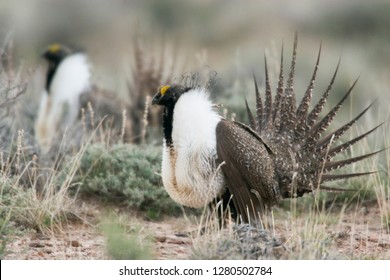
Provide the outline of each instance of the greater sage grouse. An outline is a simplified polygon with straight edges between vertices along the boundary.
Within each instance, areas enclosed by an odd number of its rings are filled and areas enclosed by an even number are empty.
[[[370,172],[346,174],[329,174],[330,172],[369,157],[379,152],[372,153],[336,161],[331,160],[355,143],[374,131],[377,127],[353,139],[338,145],[334,144],[370,107],[369,106],[353,119],[333,132],[323,135],[356,84],[356,81],[336,105],[324,117],[318,118],[327,100],[338,70],[338,65],[327,88],[316,105],[309,111],[309,106],[320,58],[321,47],[319,51],[315,67],[307,89],[300,104],[296,105],[296,97],[293,89],[297,44],[297,38],[295,37],[290,71],[286,82],[283,70],[283,49],[276,95],[272,97],[267,65],[265,61],[265,99],[263,104],[255,79],[256,112],[253,116],[247,104],[249,125],[225,119],[218,114],[209,98],[209,90],[204,87],[175,84],[160,87],[151,103],[163,106],[163,131],[164,135],[162,167],[162,175],[163,183],[167,191],[174,200],[185,206],[199,208],[222,198],[225,206],[229,204],[232,214],[236,213],[238,218],[245,223],[259,221],[263,213],[282,198],[298,197],[318,189],[331,191],[340,190],[324,186],[325,182],[370,174]]]
[[[60,44],[52,44],[46,49],[42,55],[48,62],[48,67],[45,88],[41,98],[37,119],[35,125],[35,134],[38,141],[41,146],[46,148],[50,147],[52,141],[55,136],[59,135],[59,131],[63,131],[68,127],[72,126],[78,117],[80,110],[80,99],[83,93],[87,92],[90,88],[90,80],[91,76],[90,67],[85,53],[72,51],[67,47]]]

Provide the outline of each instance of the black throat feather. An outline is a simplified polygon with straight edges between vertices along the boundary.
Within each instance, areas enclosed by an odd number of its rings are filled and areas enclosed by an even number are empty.
[[[50,62],[48,68],[46,83],[46,90],[49,95],[50,93],[50,86],[52,82],[54,75],[58,67],[58,63]]]
[[[49,56],[51,57],[46,57],[46,58],[48,62],[48,68],[47,72],[46,87],[47,93],[50,94],[50,87],[53,80],[55,74],[61,62],[66,58],[67,54],[61,53],[62,54],[54,55]]]
[[[165,140],[168,147],[173,147],[172,135],[173,125],[173,117],[174,105],[173,103],[164,107],[163,118],[163,131]]]
[[[172,132],[173,128],[173,120],[174,108],[180,96],[194,88],[191,87],[182,87],[176,92],[175,93],[174,98],[164,106],[163,117],[163,131],[165,140],[168,147],[173,148]]]

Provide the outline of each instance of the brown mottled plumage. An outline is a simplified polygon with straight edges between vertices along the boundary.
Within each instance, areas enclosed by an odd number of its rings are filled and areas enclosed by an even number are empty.
[[[164,125],[166,142],[171,150],[178,151],[189,157],[197,153],[197,143],[187,135],[193,131],[179,127],[186,123],[193,126],[194,137],[208,144],[208,152],[201,156],[206,159],[200,166],[186,166],[195,162],[189,159],[183,166],[178,165],[173,169],[169,169],[165,180],[167,184],[178,175],[186,174],[190,179],[194,172],[208,172],[217,165],[215,172],[218,176],[222,170],[222,179],[206,185],[206,190],[213,189],[224,201],[224,205],[230,204],[232,211],[237,213],[243,222],[257,221],[263,212],[277,203],[281,198],[298,197],[317,189],[331,191],[343,191],[343,189],[332,188],[324,185],[325,182],[372,174],[367,172],[344,174],[331,174],[330,172],[370,157],[381,151],[336,161],[331,160],[336,156],[377,129],[380,125],[353,139],[338,145],[333,144],[373,105],[371,104],[349,122],[329,134],[324,134],[344,102],[351,93],[357,81],[355,81],[338,103],[322,119],[318,119],[330,94],[339,67],[339,63],[327,88],[318,102],[311,111],[309,110],[321,52],[320,48],[313,73],[301,102],[297,104],[294,89],[294,81],[297,50],[297,36],[295,36],[292,59],[287,81],[285,81],[283,69],[283,47],[278,84],[274,98],[271,91],[267,63],[265,59],[265,98],[263,103],[255,78],[256,111],[253,115],[245,100],[249,126],[239,122],[226,120],[221,117],[215,123],[215,113],[210,112],[211,128],[215,129],[215,135],[207,134],[212,138],[209,143],[195,132],[203,128],[188,120],[191,116],[186,113],[186,108],[191,109],[192,114],[197,114],[194,96],[198,95],[204,99],[202,91],[196,92],[196,88],[174,85],[161,88],[154,98],[153,102],[171,109],[171,113],[166,115]],[[181,102],[176,114],[176,101],[184,98],[192,98],[192,102]],[[190,205],[191,196],[178,202]],[[201,189],[195,182],[193,186],[194,194]],[[189,144],[184,149],[185,138]],[[217,164],[209,164],[208,161],[215,161]],[[174,160],[166,156],[165,161]],[[186,188],[191,188],[191,184],[186,184]],[[215,141],[214,148],[209,145]],[[209,113],[203,113],[203,119]],[[203,126],[209,125],[203,121]],[[209,198],[204,205],[210,202]]]
[[[356,80],[341,99],[322,119],[318,120],[330,93],[338,71],[339,63],[329,84],[322,97],[309,113],[309,108],[321,54],[321,45],[319,51],[314,70],[307,89],[300,104],[296,107],[295,95],[293,85],[297,48],[297,35],[294,41],[293,55],[286,87],[284,87],[283,66],[283,49],[279,79],[275,100],[272,104],[268,74],[266,63],[266,95],[264,109],[259,96],[256,81],[255,86],[257,99],[256,110],[257,114],[255,118],[247,107],[250,126],[257,134],[269,149],[269,156],[273,157],[275,172],[268,174],[268,179],[273,178],[277,174],[278,187],[282,197],[301,196],[305,193],[311,192],[317,188],[324,190],[337,191],[343,189],[330,188],[321,183],[329,181],[371,174],[372,172],[345,174],[327,174],[332,171],[372,156],[380,151],[352,158],[332,162],[332,158],[377,129],[380,125],[365,133],[351,140],[337,146],[331,145],[339,138],[361,117],[365,114],[372,104],[367,107],[357,116],[349,122],[323,137],[323,134],[332,122],[341,106],[351,93],[356,84]],[[271,200],[267,198],[268,204],[274,204],[278,199]],[[263,159],[259,158],[253,160],[260,161]],[[246,143],[250,146],[251,142]]]

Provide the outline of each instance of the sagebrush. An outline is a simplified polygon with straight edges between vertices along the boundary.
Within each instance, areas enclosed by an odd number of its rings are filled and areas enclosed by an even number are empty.
[[[116,202],[137,209],[146,211],[152,218],[161,214],[170,214],[181,213],[180,207],[169,196],[163,187],[161,177],[159,173],[161,168],[161,148],[149,145],[140,146],[129,144],[116,144],[110,147],[106,147],[101,144],[93,144],[87,148],[81,160],[80,167],[73,181],[81,183],[79,189],[81,193],[94,194],[107,201]]]

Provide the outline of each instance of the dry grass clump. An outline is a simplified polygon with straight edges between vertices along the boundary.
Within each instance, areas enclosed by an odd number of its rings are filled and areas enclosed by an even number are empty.
[[[22,148],[16,155],[7,165],[2,167],[1,181],[0,212],[2,217],[24,227],[32,228],[40,232],[51,233],[62,229],[69,218],[76,218],[77,214],[74,209],[75,199],[69,196],[69,190],[72,186],[72,180],[79,165],[81,156],[85,152],[83,147],[77,154],[67,159],[65,163],[60,163],[58,168],[40,168],[36,155],[28,162]],[[23,147],[23,141],[20,146]]]
[[[389,150],[390,144],[390,128],[384,128],[384,143],[387,148],[384,152],[384,162],[382,166],[379,166],[379,172],[372,177],[371,179],[374,191],[375,191],[376,198],[380,212],[381,217],[382,227],[388,233],[390,233],[390,148]]]
[[[285,241],[285,245],[288,249],[288,253],[284,257],[287,259],[301,259],[305,260],[310,259],[330,259],[339,258],[331,249],[331,247],[333,240],[331,235],[327,231],[328,227],[335,224],[339,221],[339,215],[343,214],[343,208],[340,213],[332,213],[322,208],[320,209],[316,206],[306,207],[306,211],[299,214],[296,211],[295,201],[293,201],[291,210],[288,214],[284,223]]]
[[[325,231],[329,225],[337,222],[333,215],[327,214],[323,211],[319,212],[314,209],[307,211],[304,218],[298,216],[293,208],[288,216],[285,211],[282,212],[282,217],[277,217],[278,221],[272,220],[273,216],[271,217],[270,228],[265,228],[260,225],[238,224],[228,224],[223,230],[213,221],[217,218],[212,213],[208,218],[204,218],[207,222],[200,224],[205,225],[194,238],[192,259],[329,259],[338,258],[339,256],[331,252],[331,246],[333,241],[332,236]]]
[[[191,259],[216,259],[220,260],[227,259],[275,259],[280,258],[286,254],[286,250],[281,239],[274,234],[271,230],[265,228],[260,225],[252,225],[239,223],[235,223],[228,219],[223,227],[220,226],[219,218],[221,215],[216,211],[224,211],[219,207],[215,210],[205,209],[200,218],[198,230],[194,235]],[[230,217],[228,209],[226,211],[226,217]]]

